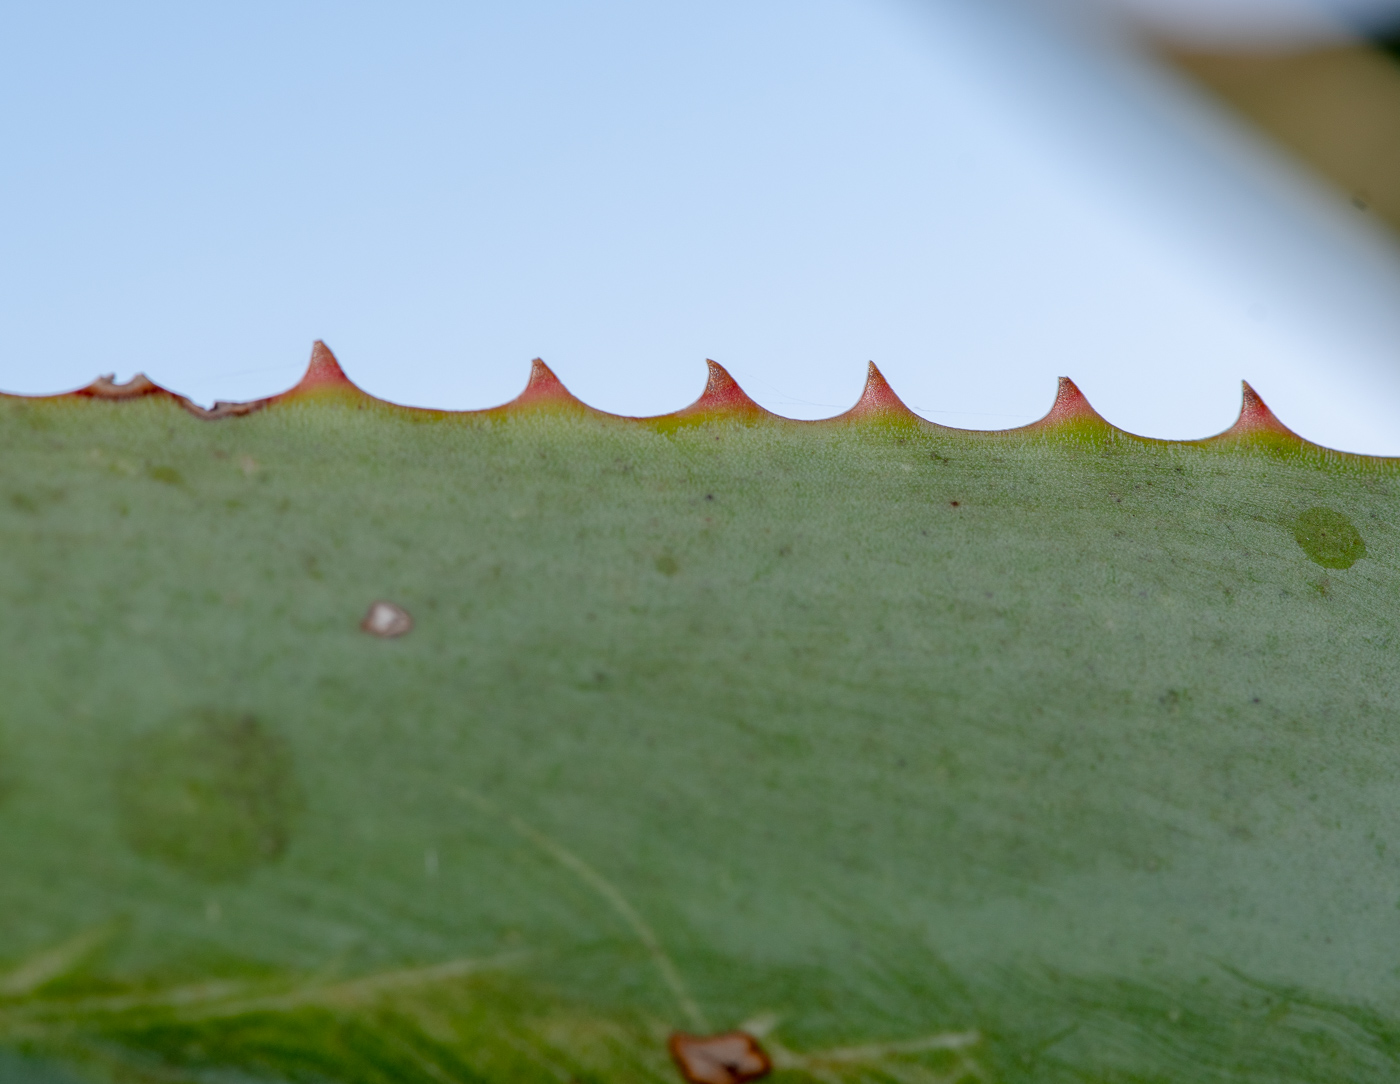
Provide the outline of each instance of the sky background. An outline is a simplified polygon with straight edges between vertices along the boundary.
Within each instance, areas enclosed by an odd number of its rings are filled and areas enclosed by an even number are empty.
[[[1071,375],[1110,421],[1151,437],[1202,437],[1231,424],[1246,377],[1289,425],[1315,441],[1351,450],[1400,455],[1400,247],[1361,213],[1317,186],[1192,89],[1133,59],[1114,39],[1003,0],[760,0],[324,4],[6,4],[0,20],[0,389],[36,395],[84,385],[96,374],[140,372],[203,403],[272,394],[297,380],[314,338],[325,338],[356,383],[387,400],[458,409],[496,405],[518,393],[537,354],[588,404],[623,414],[665,413],[695,399],[713,356],[765,407],[793,417],[828,417],[852,404],[873,358],[908,404],[938,423],[982,429],[1024,424],[1046,412],[1059,375]]]

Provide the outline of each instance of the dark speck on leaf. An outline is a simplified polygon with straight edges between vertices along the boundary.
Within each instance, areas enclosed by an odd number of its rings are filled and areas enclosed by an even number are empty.
[[[147,473],[150,478],[156,481],[172,485],[178,485],[183,482],[183,478],[179,471],[172,467],[161,465],[147,467]]]

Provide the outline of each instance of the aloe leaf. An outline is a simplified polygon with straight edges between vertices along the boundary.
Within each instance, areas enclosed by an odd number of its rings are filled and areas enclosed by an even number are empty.
[[[1332,453],[1291,434],[1248,387],[1239,423],[1208,442],[1147,441],[1115,429],[1066,380],[1047,419],[1006,433],[952,431],[913,416],[874,370],[860,404],[830,422],[790,422],[758,408],[717,365],[698,404],[662,419],[616,419],[578,403],[540,362],[513,404],[480,413],[409,410],[365,396],[320,345],[301,385],[269,400],[203,410],[141,378],[44,399],[0,397],[0,1081],[374,1082],[775,1080],[806,1081],[1381,1081],[1400,1069],[1400,934],[1397,461]]]

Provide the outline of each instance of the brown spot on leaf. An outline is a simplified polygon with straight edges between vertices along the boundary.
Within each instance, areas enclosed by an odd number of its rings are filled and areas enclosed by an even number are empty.
[[[766,1076],[772,1069],[771,1061],[756,1039],[741,1030],[701,1037],[678,1032],[673,1034],[668,1041],[668,1048],[683,1077],[692,1084],[739,1084]]]
[[[413,627],[413,620],[408,611],[391,602],[380,600],[371,605],[360,625],[361,630],[382,638],[394,638],[408,633]]]

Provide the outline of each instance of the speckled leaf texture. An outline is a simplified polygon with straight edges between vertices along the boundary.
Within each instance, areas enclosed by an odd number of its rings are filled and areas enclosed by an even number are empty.
[[[744,1031],[725,1043],[782,1082],[1385,1082],[1400,1078],[1400,462],[1330,453],[1290,434],[1249,390],[1238,425],[1212,441],[1169,443],[1128,436],[1098,417],[1067,380],[1046,420],[1002,434],[948,430],[912,416],[874,371],[860,405],[827,423],[788,422],[754,406],[716,365],[700,402],[663,419],[615,419],[576,402],[540,363],[515,403],[481,413],[410,410],[366,397],[319,344],[303,383],[270,400],[203,411],[141,379],[46,399],[0,397],[0,1083],[444,1084],[682,1080],[667,1039]]]

